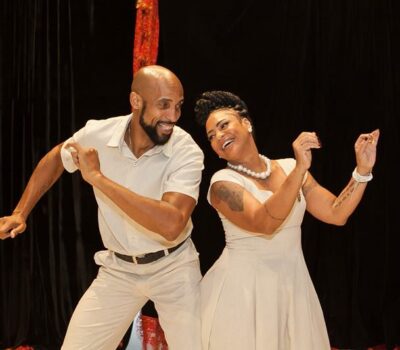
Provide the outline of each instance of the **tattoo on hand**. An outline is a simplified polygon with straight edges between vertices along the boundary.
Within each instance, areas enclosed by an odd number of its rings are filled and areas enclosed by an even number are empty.
[[[228,204],[229,208],[233,211],[237,211],[238,212],[243,211],[244,206],[243,203],[243,190],[232,190],[228,189],[225,185],[221,184],[221,185],[216,186],[215,193],[218,198]]]
[[[333,208],[337,208],[338,207],[348,198],[352,195],[358,186],[359,183],[353,180],[346,186],[346,187],[340,195],[336,199],[333,205]]]

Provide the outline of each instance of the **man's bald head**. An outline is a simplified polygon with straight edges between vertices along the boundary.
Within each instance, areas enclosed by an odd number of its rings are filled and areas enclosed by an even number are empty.
[[[130,96],[130,101],[133,116],[132,121],[133,125],[132,130],[140,130],[144,131],[153,144],[161,145],[167,142],[172,134],[173,128],[181,115],[181,108],[184,100],[182,84],[176,75],[165,67],[155,65],[142,67],[135,75],[132,84]]]
[[[147,93],[149,89],[154,89],[158,84],[162,83],[166,83],[169,85],[174,85],[179,88],[183,90],[181,83],[177,76],[173,72],[166,68],[158,65],[151,65],[140,68],[134,76],[131,87],[131,91],[137,93],[141,95]]]

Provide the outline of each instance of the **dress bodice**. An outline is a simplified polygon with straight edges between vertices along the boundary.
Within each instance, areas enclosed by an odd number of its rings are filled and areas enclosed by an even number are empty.
[[[225,217],[222,213],[218,211],[224,230],[225,234],[226,245],[228,249],[241,249],[262,250],[265,254],[268,250],[277,253],[282,249],[286,252],[291,248],[299,248],[301,244],[301,225],[304,215],[306,205],[304,197],[300,190],[300,201],[296,200],[290,213],[282,224],[273,235],[267,236],[261,233],[251,232],[243,229],[233,223]],[[247,191],[251,193],[255,198],[261,202],[265,202],[273,193],[268,190],[263,190],[257,187],[256,183],[250,179],[231,169],[222,169],[213,175],[210,184],[210,189],[213,183],[220,181],[231,181],[241,186]],[[290,158],[277,160],[279,164],[287,175],[295,167],[295,160]],[[207,198],[210,202],[210,191]]]

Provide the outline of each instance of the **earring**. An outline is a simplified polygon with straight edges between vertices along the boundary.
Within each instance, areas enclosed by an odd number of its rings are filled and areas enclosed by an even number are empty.
[[[253,130],[251,124],[248,129],[248,132],[251,133],[252,133]]]

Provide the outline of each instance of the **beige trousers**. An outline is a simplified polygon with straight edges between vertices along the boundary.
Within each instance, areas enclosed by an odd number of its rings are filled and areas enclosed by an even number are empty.
[[[167,256],[149,264],[138,265],[121,260],[109,251],[102,251],[95,254],[95,261],[100,267],[96,278],[81,299],[76,308],[71,318],[62,348],[64,350],[115,350],[138,312],[149,298],[154,302],[159,316],[159,320],[165,334],[170,350],[201,350],[200,324],[199,285],[201,277],[198,254],[192,242],[189,238],[183,246]]]

